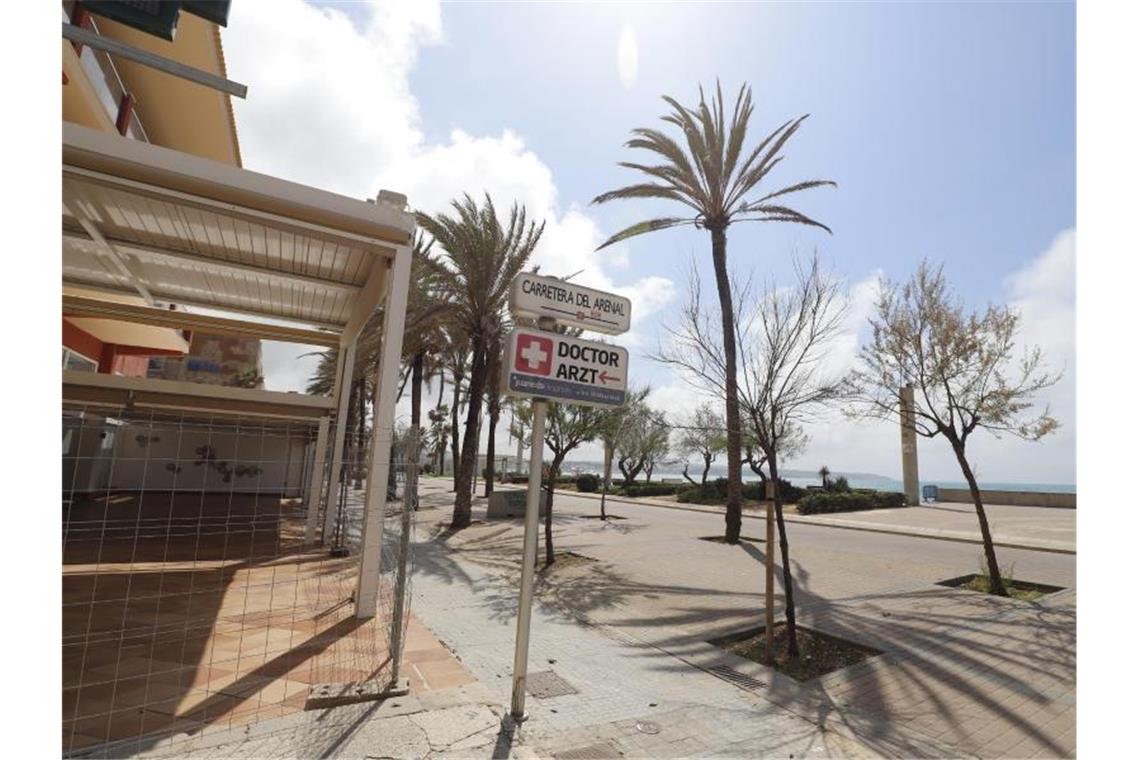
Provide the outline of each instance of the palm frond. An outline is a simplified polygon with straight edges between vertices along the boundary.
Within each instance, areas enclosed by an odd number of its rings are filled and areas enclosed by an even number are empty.
[[[600,250],[610,245],[635,236],[662,229],[693,223],[692,219],[669,217],[643,221],[630,226],[614,235],[598,246],[596,250]]]

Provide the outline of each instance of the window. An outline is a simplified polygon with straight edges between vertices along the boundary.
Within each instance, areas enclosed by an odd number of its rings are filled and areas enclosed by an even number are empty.
[[[66,347],[63,348],[62,365],[63,370],[92,372],[96,372],[98,368],[98,362],[82,355]]]

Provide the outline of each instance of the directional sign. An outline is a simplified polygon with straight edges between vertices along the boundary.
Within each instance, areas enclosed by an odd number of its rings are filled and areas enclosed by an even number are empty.
[[[519,328],[512,332],[508,340],[504,360],[503,391],[512,395],[541,398],[598,407],[620,406],[625,402],[629,362],[628,353],[624,348],[594,341],[588,341],[536,330]]]
[[[610,334],[620,334],[629,330],[631,303],[628,298],[576,285],[556,278],[523,273],[516,276],[512,284],[509,303],[511,312],[516,315],[535,318],[550,317],[563,324]]]

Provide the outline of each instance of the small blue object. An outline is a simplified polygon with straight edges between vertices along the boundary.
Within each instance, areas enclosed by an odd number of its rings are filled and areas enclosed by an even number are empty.
[[[935,485],[924,485],[922,488],[922,498],[923,502],[938,502],[938,487]]]

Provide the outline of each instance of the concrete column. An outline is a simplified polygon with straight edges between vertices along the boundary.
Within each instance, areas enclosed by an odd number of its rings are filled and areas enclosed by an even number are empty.
[[[904,493],[908,505],[914,506],[920,503],[917,451],[917,438],[915,430],[914,397],[914,386],[908,385],[900,389],[900,417],[902,462]]]

